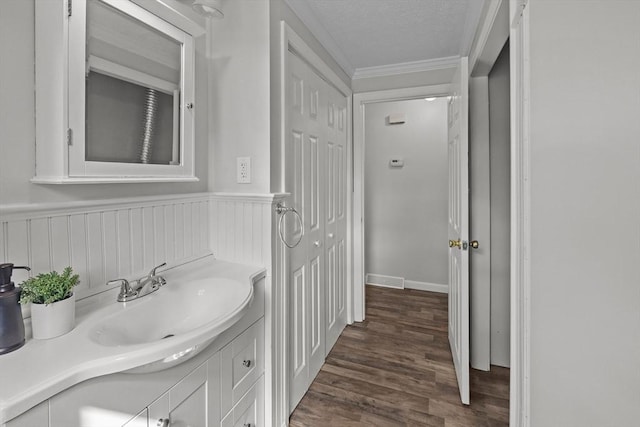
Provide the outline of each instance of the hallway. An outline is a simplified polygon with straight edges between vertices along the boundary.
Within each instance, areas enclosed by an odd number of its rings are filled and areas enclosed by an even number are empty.
[[[366,286],[367,317],[365,321],[346,327],[310,388],[290,418],[291,427],[404,426],[454,426],[458,427],[507,426],[509,415],[509,369],[493,367],[491,372],[471,370],[471,406],[461,405],[447,335],[447,295],[414,290],[403,290]]]

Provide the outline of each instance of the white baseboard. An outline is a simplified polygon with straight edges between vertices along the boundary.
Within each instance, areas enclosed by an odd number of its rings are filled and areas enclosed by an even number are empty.
[[[406,280],[405,279],[404,284],[405,288],[434,292],[443,293],[448,293],[448,285],[444,284],[439,284],[423,282]]]
[[[369,285],[399,289],[404,289],[405,285],[405,281],[404,278],[400,277],[389,276],[378,274],[367,273],[365,283]]]

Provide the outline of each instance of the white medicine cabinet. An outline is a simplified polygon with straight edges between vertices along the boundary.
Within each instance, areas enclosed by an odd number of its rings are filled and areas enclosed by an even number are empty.
[[[74,183],[145,182],[197,181],[194,173],[195,53],[193,27],[178,24],[185,19],[167,20],[129,0],[36,0],[35,16],[36,38],[36,172],[32,182],[57,184]]]

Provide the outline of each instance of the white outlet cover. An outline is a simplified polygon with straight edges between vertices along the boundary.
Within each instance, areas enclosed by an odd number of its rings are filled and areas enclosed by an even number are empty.
[[[251,164],[250,157],[237,157],[237,183],[251,183]]]

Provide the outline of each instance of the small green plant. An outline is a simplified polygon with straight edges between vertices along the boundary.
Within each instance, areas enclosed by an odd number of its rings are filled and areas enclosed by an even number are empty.
[[[22,290],[20,301],[21,304],[29,303],[42,304],[49,304],[63,300],[72,295],[72,290],[79,282],[79,274],[72,275],[73,272],[71,267],[66,267],[61,275],[55,271],[48,273],[43,273],[28,279],[20,285]]]

